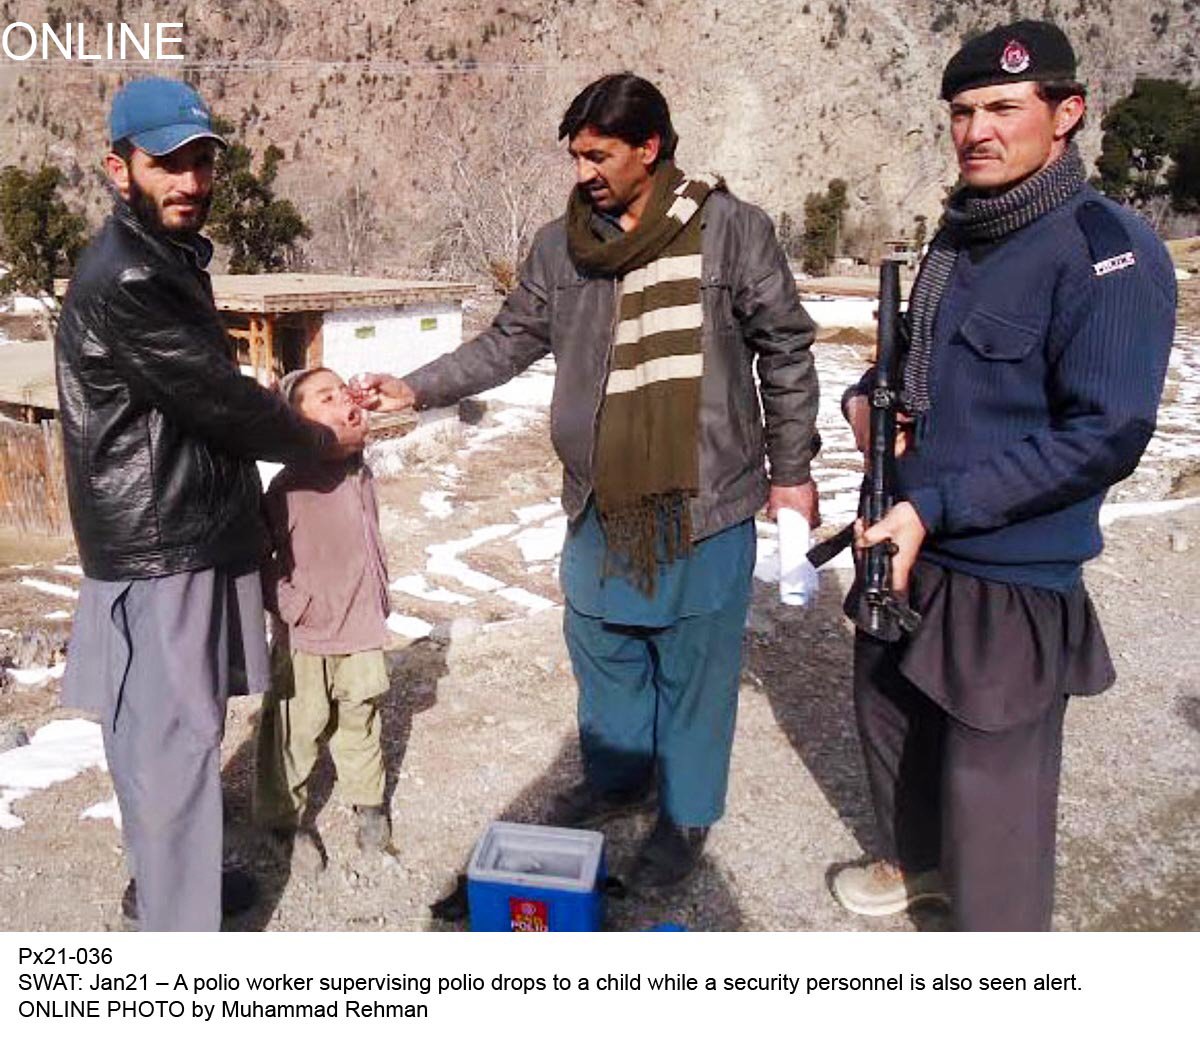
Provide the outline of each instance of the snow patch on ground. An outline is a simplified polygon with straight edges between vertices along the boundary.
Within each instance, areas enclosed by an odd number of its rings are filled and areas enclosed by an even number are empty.
[[[1133,517],[1164,514],[1200,505],[1200,497],[1173,499],[1155,502],[1126,502],[1103,505],[1100,512],[1100,526],[1105,527],[1116,521]]]
[[[479,395],[480,399],[522,407],[537,407],[548,409],[552,400],[555,376],[555,366],[552,358],[546,358],[535,363],[523,373],[502,386],[487,391]]]
[[[19,684],[30,686],[38,686],[51,680],[61,678],[65,670],[65,662],[49,667],[44,667],[23,669],[17,668],[6,668],[7,674]]]
[[[434,467],[433,472],[437,475],[442,486],[447,487],[458,483],[462,477],[462,470],[456,465],[452,463],[446,464]]]
[[[0,754],[0,829],[15,829],[24,825],[24,821],[10,810],[15,802],[35,791],[69,780],[90,767],[106,768],[100,725],[84,719],[54,720],[38,730],[28,744]]]
[[[814,461],[813,472],[820,494],[820,507],[823,523],[840,527],[851,521],[857,513],[859,496],[858,489],[862,479],[862,461],[849,427],[841,415],[840,398],[845,388],[859,380],[867,366],[860,350],[852,346],[834,343],[825,343],[813,348],[821,390],[818,417],[818,426],[823,442],[822,450]],[[866,302],[873,308],[874,301],[849,301],[857,305]],[[850,324],[832,320],[830,324]]]
[[[467,605],[475,601],[472,597],[453,592],[443,588],[430,586],[424,576],[420,574],[412,574],[394,580],[390,586],[393,590],[427,601],[456,605]]]
[[[526,563],[539,563],[557,559],[561,554],[568,526],[568,520],[564,513],[536,527],[530,527],[521,531],[513,538]]]
[[[555,498],[546,503],[516,508],[512,510],[517,519],[518,523],[524,526],[562,514],[560,499]]]
[[[874,331],[879,301],[874,299],[857,297],[831,297],[822,299],[802,298],[802,305],[811,318],[819,327],[830,328],[853,328]]]
[[[432,632],[433,628],[432,624],[418,618],[399,614],[392,612],[387,619],[387,626],[392,632],[415,640],[426,637]]]
[[[117,829],[121,830],[121,815],[119,805],[115,795],[107,800],[93,805],[83,810],[80,815],[80,819],[110,820]]]
[[[434,518],[448,518],[453,512],[453,507],[450,502],[451,492],[445,489],[421,492],[419,503],[426,514]]]
[[[519,523],[490,525],[475,531],[466,537],[427,547],[426,573],[453,580],[477,592],[496,595],[534,614],[555,607],[555,602],[527,589],[515,586],[472,567],[459,557],[484,544],[504,538],[514,540],[526,564],[555,563],[561,553],[567,522],[558,499],[552,501],[512,509]],[[441,589],[430,589],[424,575],[410,575],[393,582],[392,589],[429,600],[464,605],[475,600]],[[526,572],[535,572],[531,565]]]
[[[514,407],[488,413],[493,418],[494,424],[473,430],[464,453],[471,454],[486,448],[495,441],[521,431],[540,419],[543,412],[523,407]]]
[[[557,604],[541,596],[518,587],[509,586],[499,590],[496,594],[529,611],[531,614],[554,608]]]
[[[76,589],[36,578],[22,578],[20,582],[23,585],[44,593],[70,599],[79,599],[79,593]]]
[[[518,527],[514,524],[499,524],[481,528],[465,538],[427,547],[428,558],[427,571],[432,574],[453,578],[465,586],[481,592],[495,592],[504,587],[504,583],[488,575],[473,569],[457,557],[483,544],[512,534]]]
[[[439,450],[441,444],[456,441],[463,436],[456,408],[436,408],[419,412],[417,425],[403,436],[378,439],[369,441],[364,452],[364,459],[376,477],[380,478],[398,475],[406,471],[414,461],[431,452]]]

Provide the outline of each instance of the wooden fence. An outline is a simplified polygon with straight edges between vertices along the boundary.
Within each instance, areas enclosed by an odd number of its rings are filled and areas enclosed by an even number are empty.
[[[23,532],[69,537],[72,533],[66,491],[61,432],[58,421],[45,420],[35,424],[0,420],[0,524]]]

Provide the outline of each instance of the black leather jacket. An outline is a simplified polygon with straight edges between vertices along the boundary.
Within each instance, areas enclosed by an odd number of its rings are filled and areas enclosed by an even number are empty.
[[[772,484],[790,486],[807,482],[817,444],[818,383],[811,351],[815,326],[800,304],[795,281],[764,211],[720,190],[710,195],[702,212],[702,344],[704,360],[698,435],[700,490],[692,504],[692,535],[699,540],[754,515],[768,498],[767,457]],[[551,407],[551,438],[564,467],[563,508],[574,521],[582,512],[591,493],[596,430],[608,372],[619,286],[612,278],[590,277],[577,270],[570,259],[563,217],[541,228],[523,265],[519,282],[490,328],[466,344],[404,378],[416,394],[419,407],[441,407],[509,380],[548,352],[555,354],[556,376]]]
[[[83,254],[71,282],[56,336],[56,366],[70,511],[85,575],[100,580],[128,580],[212,567],[247,568],[261,560],[266,537],[260,516],[261,486],[254,459],[291,461],[327,451],[335,439],[332,431],[299,418],[280,397],[239,372],[213,301],[210,280],[203,267],[212,251],[206,239],[196,236],[186,243],[150,233],[120,201],[111,216]]]

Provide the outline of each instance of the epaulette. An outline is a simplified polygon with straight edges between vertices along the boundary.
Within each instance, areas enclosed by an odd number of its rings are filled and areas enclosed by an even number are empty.
[[[1096,200],[1089,200],[1081,205],[1076,212],[1076,219],[1088,243],[1093,271],[1097,277],[1103,277],[1136,265],[1137,260],[1129,233],[1122,222],[1108,207]]]

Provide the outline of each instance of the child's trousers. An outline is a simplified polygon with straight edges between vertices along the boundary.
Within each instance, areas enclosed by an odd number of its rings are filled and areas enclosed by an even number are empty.
[[[316,655],[298,651],[287,652],[277,647],[273,655],[271,688],[264,696],[257,737],[254,813],[257,821],[266,827],[291,828],[299,824],[307,803],[307,784],[316,763],[321,744],[327,741],[337,773],[337,793],[352,805],[377,806],[383,803],[385,782],[377,698],[388,690],[389,683],[382,649],[344,655]]]

